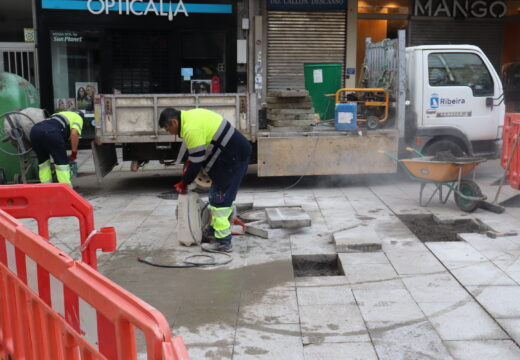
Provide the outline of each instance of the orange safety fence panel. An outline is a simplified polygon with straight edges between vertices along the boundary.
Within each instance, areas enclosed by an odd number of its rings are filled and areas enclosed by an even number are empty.
[[[176,360],[189,359],[181,337],[171,338],[168,322],[160,312],[102,275],[82,261],[75,261],[45,239],[29,230],[4,211],[0,210],[0,355],[7,359],[69,360],[82,359],[111,359],[126,360],[137,359],[136,329],[141,331],[146,341],[147,360]]]
[[[501,164],[504,169],[507,165],[507,163],[514,146],[515,142],[520,130],[520,113],[506,113],[504,122],[503,135],[503,144],[501,160]],[[510,186],[516,189],[520,189],[520,142],[516,147],[515,151],[513,155],[507,176],[507,179]]]
[[[93,209],[92,205],[77,193],[67,184],[53,184],[11,185],[0,186],[0,209],[5,211],[15,218],[31,218],[36,220],[38,225],[38,234],[49,240],[48,219],[56,217],[67,217],[72,216],[78,218],[82,260],[97,270],[96,250],[100,249],[105,252],[115,251],[116,247],[116,236],[113,228],[103,228],[99,231],[95,231]]]

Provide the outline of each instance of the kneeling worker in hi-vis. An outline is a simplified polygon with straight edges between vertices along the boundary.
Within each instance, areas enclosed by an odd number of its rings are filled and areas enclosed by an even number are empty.
[[[213,181],[209,192],[209,207],[211,215],[211,227],[214,232],[215,241],[209,244],[203,244],[203,250],[228,252],[232,250],[230,218],[233,212],[233,203],[236,197],[238,189],[247,170],[252,147],[248,140],[226,120],[219,114],[209,110],[199,108],[185,111],[178,110],[171,108],[167,108],[162,111],[159,120],[159,126],[172,134],[177,135],[184,139],[189,153],[187,165],[181,181],[174,186],[180,194],[185,194],[187,190],[187,185],[193,182],[202,167]]]
[[[51,155],[55,165],[56,175],[59,183],[66,183],[72,187],[70,176],[70,168],[69,163],[75,160],[77,155],[79,140],[82,130],[84,118],[82,112],[64,111],[53,115],[45,120],[38,123],[32,127],[30,134],[30,139],[33,149],[37,155],[39,170],[39,178],[41,183],[52,183],[52,177],[50,157]],[[66,143],[70,140],[72,154],[67,158]]]

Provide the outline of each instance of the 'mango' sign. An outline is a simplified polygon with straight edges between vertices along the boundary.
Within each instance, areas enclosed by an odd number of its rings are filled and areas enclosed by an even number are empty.
[[[414,11],[414,16],[445,17],[470,18],[468,17],[481,18],[501,18],[507,13],[507,7],[504,1],[496,0],[498,1],[470,0],[415,0]]]

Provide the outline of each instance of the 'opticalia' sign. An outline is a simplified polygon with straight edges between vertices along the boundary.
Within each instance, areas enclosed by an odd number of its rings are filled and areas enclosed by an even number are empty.
[[[507,13],[507,7],[504,1],[499,0],[495,1],[473,0],[415,0],[414,12],[414,16],[454,17],[458,17],[493,18],[501,18]]]
[[[161,0],[157,3],[152,0],[148,0],[147,4],[141,0],[87,0],[87,8],[89,12],[95,15],[101,14],[103,13],[108,14],[111,9],[117,11],[120,15],[124,13],[127,15],[132,14],[138,16],[147,15],[151,12],[157,16],[168,16],[169,20],[174,16],[181,13],[188,17],[188,13],[182,0],[179,0],[177,4],[168,3],[163,5],[163,0]],[[144,4],[146,6],[143,11]]]
[[[187,16],[192,13],[221,14],[232,14],[232,4],[212,3],[214,4],[192,3],[183,3],[187,0],[93,0],[41,0],[42,4],[42,9],[49,10],[78,10],[87,11],[94,15],[108,14],[117,12],[120,15],[132,15],[139,16],[151,14],[158,16],[167,16],[171,21],[174,16],[181,15]]]
[[[346,9],[347,5],[347,0],[267,0],[267,8],[270,10],[337,10]]]

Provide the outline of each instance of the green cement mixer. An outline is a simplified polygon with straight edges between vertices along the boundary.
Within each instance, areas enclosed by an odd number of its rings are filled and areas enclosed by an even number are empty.
[[[9,135],[4,132],[4,122],[8,113],[15,112],[27,108],[40,108],[39,95],[35,87],[25,79],[15,74],[3,72],[0,72],[0,184],[30,182],[37,182],[38,177],[37,164],[31,160],[35,155],[31,152],[23,151],[13,144],[13,139],[9,139]]]

